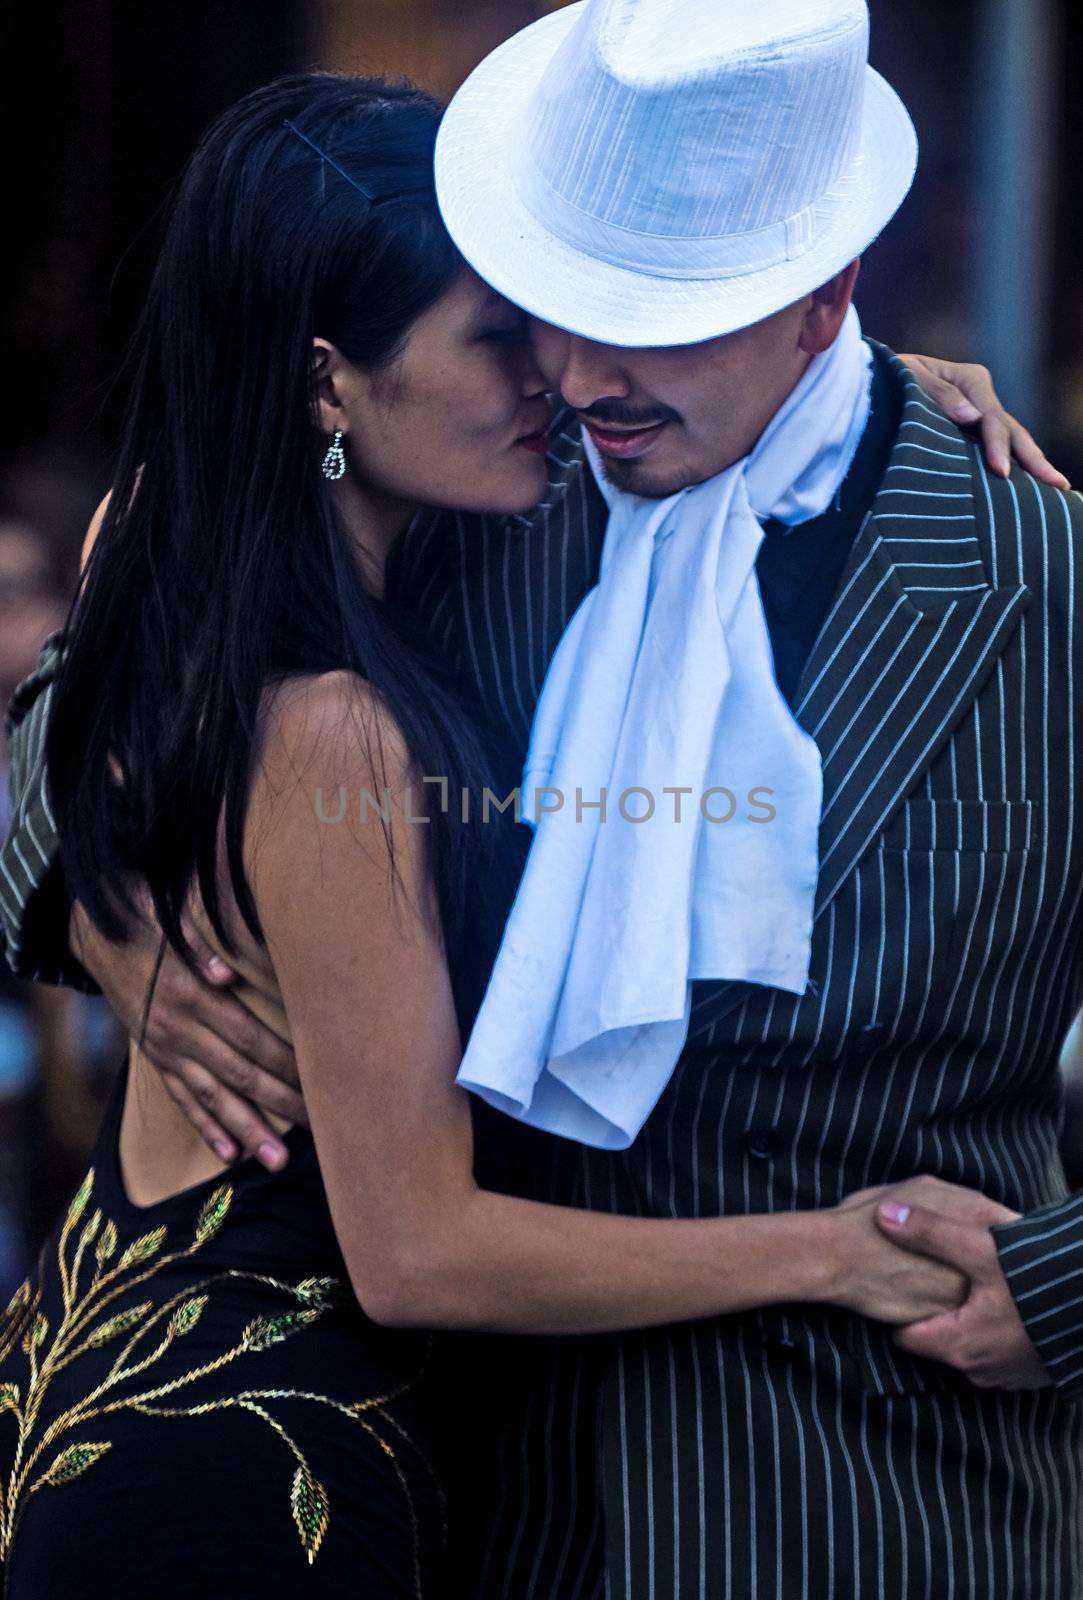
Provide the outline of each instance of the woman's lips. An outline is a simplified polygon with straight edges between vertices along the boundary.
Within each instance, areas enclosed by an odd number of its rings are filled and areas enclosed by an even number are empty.
[[[519,438],[517,443],[532,453],[543,455],[547,453],[550,447],[550,436],[547,427],[533,433]]]
[[[608,431],[585,418],[583,423],[597,449],[602,455],[618,459],[631,459],[641,457],[651,449],[660,433],[668,424],[664,420],[636,430]]]

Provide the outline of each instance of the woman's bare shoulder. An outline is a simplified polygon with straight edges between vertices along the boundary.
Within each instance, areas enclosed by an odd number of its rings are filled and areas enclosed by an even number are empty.
[[[294,756],[322,753],[341,748],[361,758],[379,743],[393,755],[405,759],[407,741],[384,696],[364,677],[343,668],[332,672],[297,672],[266,687],[261,700],[261,746],[263,750],[277,749]]]
[[[254,774],[245,826],[244,863],[287,1016],[297,1003],[297,984],[317,985],[314,969],[330,962],[344,975],[360,962],[359,991],[367,996],[375,979],[390,991],[412,967],[404,952],[424,948],[434,961],[441,948],[439,906],[425,828],[414,825],[421,794],[404,737],[382,698],[352,672],[333,672],[295,678],[268,692],[262,756]]]
[[[246,833],[253,886],[267,891],[273,876],[277,887],[302,878],[306,871],[320,872],[324,898],[359,890],[402,872],[418,886],[428,876],[421,828],[406,826],[423,791],[405,738],[384,697],[355,673],[342,670],[292,676],[264,691],[260,745],[252,777]]]
[[[305,771],[314,763],[321,767],[338,766],[357,778],[384,769],[389,783],[405,777],[410,765],[407,743],[398,722],[381,693],[358,674],[345,668],[321,673],[291,674],[264,689],[260,707],[259,752],[264,763],[292,771]]]

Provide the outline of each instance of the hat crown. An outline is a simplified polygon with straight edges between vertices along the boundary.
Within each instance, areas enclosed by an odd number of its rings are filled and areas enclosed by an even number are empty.
[[[868,30],[868,0],[770,0],[755,5],[746,0],[625,0],[593,0],[587,9],[590,30],[599,56],[616,78],[632,86],[648,87],[674,76],[683,81],[693,74],[744,57],[760,61],[791,49],[802,53],[817,42],[856,30]]]
[[[587,0],[527,105],[518,162],[520,193],[536,215],[542,211],[568,238],[599,224],[628,235],[629,265],[651,237],[683,250],[693,269],[696,246],[709,250],[723,240],[737,241],[744,270],[755,270],[758,250],[775,255],[782,229],[786,255],[799,254],[812,231],[814,205],[850,174],[859,156],[870,21],[865,0]]]

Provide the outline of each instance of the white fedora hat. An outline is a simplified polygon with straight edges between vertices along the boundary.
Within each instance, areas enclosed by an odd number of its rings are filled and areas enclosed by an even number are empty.
[[[482,62],[452,100],[438,134],[436,186],[445,221],[462,254],[486,281],[537,317],[597,342],[626,346],[666,346],[704,341],[761,320],[815,289],[861,253],[889,221],[910,189],[917,161],[917,136],[901,100],[869,65],[867,0],[581,0],[522,30]]]

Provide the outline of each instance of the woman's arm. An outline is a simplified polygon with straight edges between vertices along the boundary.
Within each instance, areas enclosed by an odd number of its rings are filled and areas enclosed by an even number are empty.
[[[409,765],[401,738],[363,683],[347,672],[292,682],[274,704],[254,779],[246,831],[246,864],[287,1015],[332,1217],[358,1300],[375,1320],[390,1324],[550,1333],[585,1333],[679,1321],[783,1301],[834,1301],[890,1321],[906,1320],[916,1302],[957,1306],[966,1285],[953,1271],[911,1276],[904,1255],[877,1238],[873,1199],[845,1210],[702,1220],[629,1218],[531,1202],[478,1189],[473,1177],[472,1127],[467,1094],[453,1083],[462,1050],[427,859],[425,826],[410,820]],[[382,802],[385,783],[394,798],[387,830],[372,806],[361,821],[361,791]],[[382,744],[387,776],[367,754]],[[343,790],[348,810],[342,821],[321,820],[338,815]],[[423,791],[415,780],[412,808],[421,808]],[[910,1267],[936,1265],[911,1255]]]

